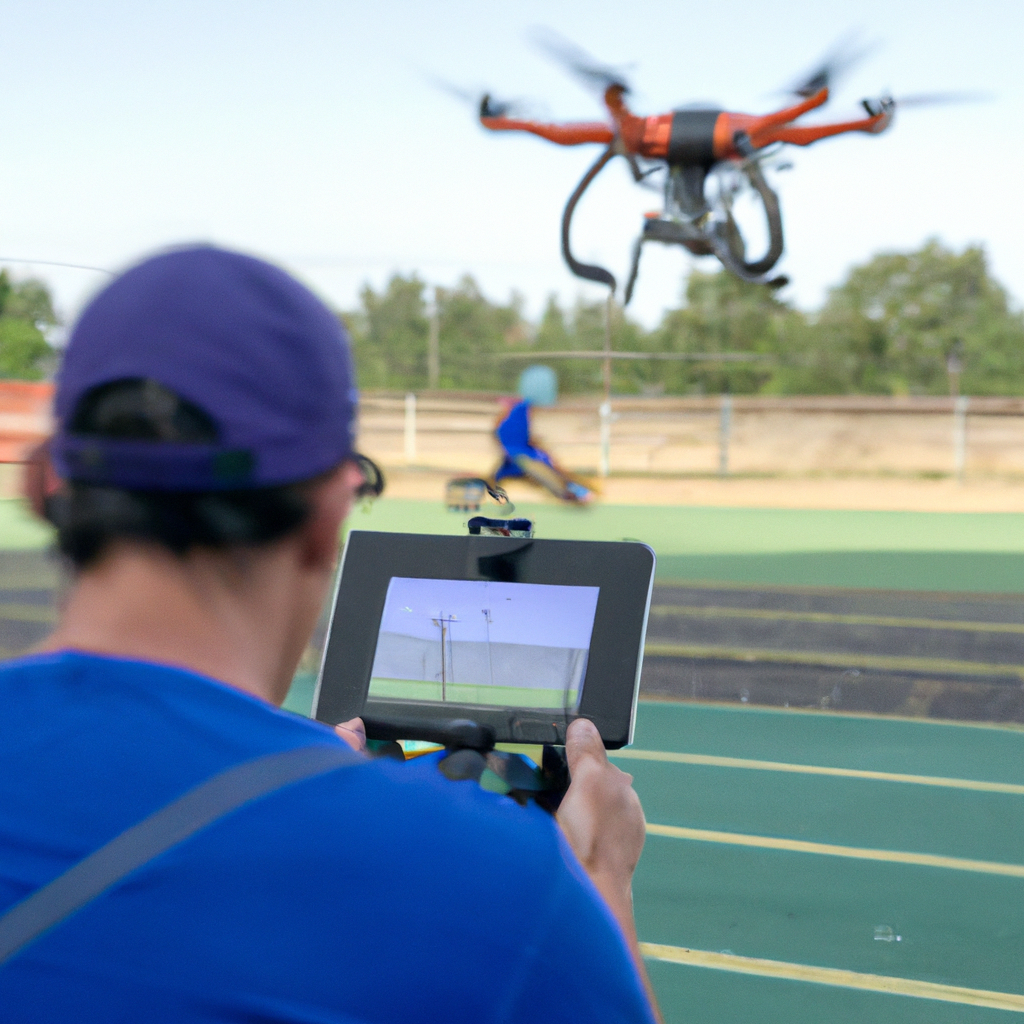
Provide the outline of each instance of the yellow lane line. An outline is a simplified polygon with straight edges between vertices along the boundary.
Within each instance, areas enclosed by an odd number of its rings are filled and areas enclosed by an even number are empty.
[[[1024,679],[1024,667],[1010,664],[972,662],[933,658],[899,657],[862,654],[804,651],[794,651],[664,643],[655,641],[646,643],[645,652],[646,657],[678,657],[753,662],[762,662],[876,669],[884,671],[899,671],[953,675],[1010,675]]]
[[[854,625],[872,625],[895,628],[919,628],[939,630],[1024,634],[1024,623],[1002,623],[891,617],[870,615],[787,611],[781,610],[752,609],[717,606],[655,605],[650,608],[651,616],[674,616],[707,619],[730,618]]]
[[[57,616],[54,608],[48,606],[17,604],[0,604],[0,620],[50,623],[56,621]]]
[[[1024,795],[1024,785],[955,778],[929,776],[768,761],[686,753],[627,748],[608,752],[609,757],[720,767],[830,776],[903,783],[1015,795]]]
[[[689,828],[648,823],[646,827],[648,834],[695,841],[802,853],[948,869],[978,873],[1024,878],[1024,865],[976,860],[911,852],[852,847],[791,839]]]
[[[802,595],[807,594],[834,596],[840,592],[845,595],[852,593],[874,598],[881,596],[902,600],[910,597],[919,598],[921,593],[887,589],[855,587],[836,587],[734,582],[703,579],[682,581],[676,580],[659,580],[656,585],[659,590],[670,589],[685,592],[725,591],[787,593]],[[1000,593],[949,591],[929,591],[926,600],[936,603],[1016,604],[1020,599],[1020,593]]]
[[[913,979],[872,974],[722,953],[688,949],[669,945],[641,942],[640,947],[643,956],[649,959],[763,977],[792,980],[845,988],[1024,1013],[1024,995],[1019,994],[969,988]]]
[[[710,699],[700,700],[682,696],[660,695],[649,695],[641,693],[638,699],[639,704],[661,706],[680,710],[699,709],[725,713],[819,717],[838,718],[876,723],[881,721],[909,723],[917,726],[1007,732],[1019,734],[1024,733],[1024,724],[1011,721],[999,722],[985,722],[915,716],[911,714],[891,714],[886,712],[852,711],[814,707],[790,707],[786,708],[775,706],[722,703]]]

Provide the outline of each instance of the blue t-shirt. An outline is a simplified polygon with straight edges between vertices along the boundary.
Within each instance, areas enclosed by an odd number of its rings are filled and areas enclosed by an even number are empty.
[[[432,763],[368,761],[299,783],[244,806],[154,860],[0,967],[0,1019],[5,1023],[90,1022],[344,1022],[651,1021],[650,1011],[623,935],[548,815],[465,782],[448,782]],[[133,824],[205,779],[251,758],[304,745],[340,743],[327,727],[281,711],[226,685],[174,667],[67,652],[25,658],[0,667],[0,913]]]
[[[511,477],[522,477],[524,473],[514,460],[523,456],[541,461],[548,465],[552,465],[551,458],[546,452],[530,443],[529,402],[524,400],[513,406],[496,429],[496,434],[505,454],[503,462],[495,474],[495,481]]]

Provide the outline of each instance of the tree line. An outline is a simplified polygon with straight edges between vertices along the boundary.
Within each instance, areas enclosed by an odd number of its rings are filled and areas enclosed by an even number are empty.
[[[46,284],[36,279],[14,281],[6,270],[0,270],[0,378],[31,380],[40,380],[50,374],[56,362],[56,354],[46,339],[46,331],[58,324],[51,295]]]
[[[816,394],[943,395],[953,387],[972,395],[1024,395],[1024,316],[990,273],[982,246],[970,246],[957,253],[934,239],[915,252],[881,254],[850,270],[843,282],[829,291],[820,309],[806,313],[766,287],[743,282],[726,273],[695,270],[687,277],[682,302],[648,330],[614,304],[611,311],[612,347],[618,351],[707,357],[725,353],[753,357],[746,361],[617,359],[613,364],[613,392],[620,394]],[[566,310],[553,295],[536,323],[525,317],[523,297],[513,294],[505,304],[489,300],[469,275],[452,287],[431,289],[417,276],[394,275],[381,291],[364,286],[357,309],[341,314],[351,335],[362,388],[421,391],[434,384],[441,389],[511,392],[533,356],[557,370],[562,393],[595,393],[602,389],[602,361],[543,357],[539,353],[603,349],[606,303],[580,300]],[[48,286],[36,279],[16,281],[0,270],[0,378],[43,379],[57,363],[46,333],[58,323]],[[437,382],[430,379],[432,339],[437,357]]]
[[[881,254],[850,270],[843,282],[829,291],[820,309],[806,313],[763,286],[743,282],[726,273],[695,270],[687,277],[682,303],[667,312],[655,328],[647,330],[616,305],[611,312],[612,347],[618,351],[712,356],[724,353],[747,355],[749,361],[617,360],[613,362],[613,391],[622,394],[816,394],[943,395],[953,387],[971,395],[1024,395],[1024,317],[990,273],[982,246],[970,246],[957,253],[934,239],[915,252]],[[361,387],[370,389],[419,390],[428,388],[432,317],[439,360],[438,388],[511,392],[528,359],[506,357],[536,352],[600,350],[604,345],[605,303],[580,300],[565,310],[552,295],[538,323],[525,318],[522,298],[514,293],[506,304],[491,302],[468,275],[454,287],[430,290],[420,277],[395,275],[380,292],[365,285],[357,309],[343,314],[353,342]],[[602,385],[600,360],[538,358],[557,370],[562,393],[596,393]]]

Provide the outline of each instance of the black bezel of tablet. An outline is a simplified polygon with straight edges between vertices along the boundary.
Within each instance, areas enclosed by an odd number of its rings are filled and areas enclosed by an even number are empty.
[[[607,748],[615,749],[631,742],[655,562],[654,552],[642,543],[551,540],[476,536],[449,536],[350,531],[345,547],[312,712],[318,720],[333,724],[359,716],[385,721],[436,721],[441,714],[448,718],[466,718],[494,728],[498,742],[564,744],[566,726],[576,717],[586,717],[596,724]],[[367,697],[386,594],[391,577],[479,580],[600,587],[582,696],[576,712],[380,699]]]

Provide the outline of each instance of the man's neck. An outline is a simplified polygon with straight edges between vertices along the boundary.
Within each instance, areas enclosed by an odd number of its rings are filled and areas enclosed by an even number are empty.
[[[221,681],[278,705],[283,699],[302,649],[302,640],[296,641],[296,582],[286,552],[282,549],[249,553],[192,553],[182,559],[151,545],[119,544],[95,565],[82,572],[70,592],[57,628],[42,646],[43,650],[73,649],[180,666]]]

